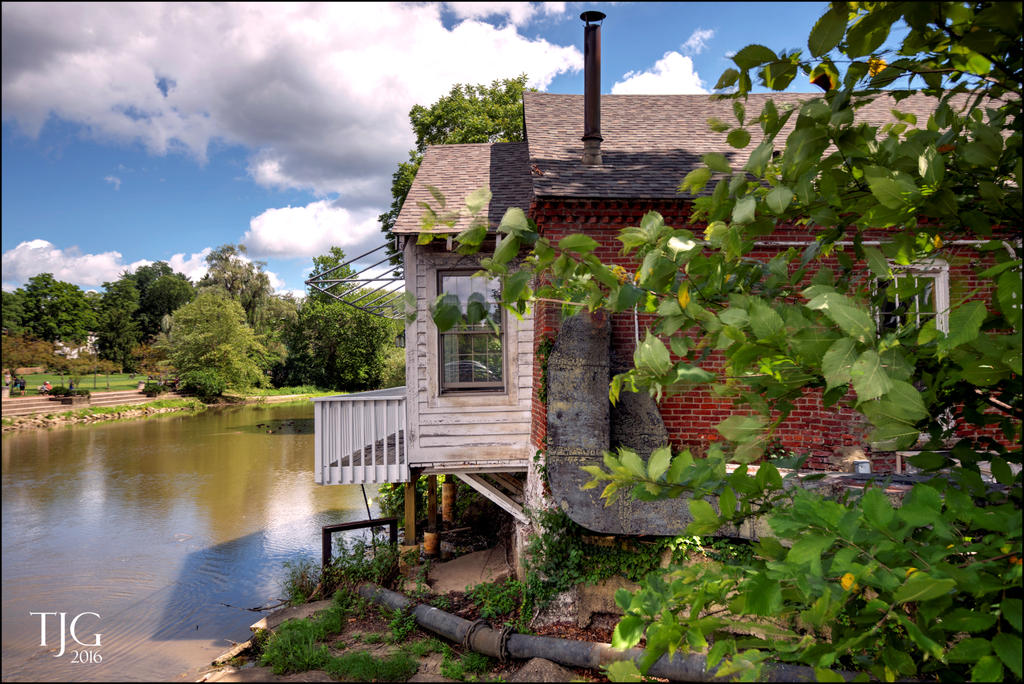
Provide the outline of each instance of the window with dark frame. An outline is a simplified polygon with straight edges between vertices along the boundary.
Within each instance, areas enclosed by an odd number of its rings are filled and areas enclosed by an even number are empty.
[[[439,333],[440,388],[442,392],[474,390],[488,390],[499,391],[504,389],[504,328],[500,306],[500,284],[498,280],[473,277],[471,272],[440,272],[438,276],[439,292],[457,302],[464,319],[448,331]],[[468,323],[467,313],[470,320],[481,318],[477,323]]]

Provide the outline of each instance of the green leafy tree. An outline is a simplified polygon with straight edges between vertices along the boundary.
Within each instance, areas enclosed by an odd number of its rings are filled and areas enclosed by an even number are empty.
[[[191,374],[215,374],[225,387],[244,388],[263,384],[264,376],[259,364],[266,352],[246,322],[245,313],[237,302],[212,289],[201,291],[193,301],[181,307],[173,314],[168,343],[169,358],[183,378]]]
[[[3,366],[13,371],[19,368],[50,365],[54,359],[54,353],[53,344],[45,341],[36,339],[26,335],[4,335],[2,341],[2,348]]]
[[[145,290],[139,290],[139,308],[137,315],[143,336],[147,338],[151,338],[160,332],[160,325],[164,316],[172,314],[176,310],[193,299],[195,295],[195,289],[187,277],[179,273],[161,275],[147,284]]]
[[[99,305],[97,335],[97,342],[101,356],[116,363],[123,369],[132,369],[132,350],[139,344],[141,333],[135,315],[139,307],[138,291],[132,279],[125,277],[113,282],[104,283],[104,291]]]
[[[416,139],[416,148],[409,151],[409,159],[399,164],[392,178],[392,203],[389,211],[379,216],[382,231],[386,234],[393,265],[401,266],[401,255],[393,250],[394,238],[392,230],[421,163],[423,154],[428,145],[497,142],[517,142],[523,140],[522,97],[528,75],[523,74],[514,78],[493,81],[490,86],[456,84],[451,91],[429,107],[416,105],[410,110],[409,117]]]
[[[22,335],[26,330],[23,322],[25,317],[24,302],[24,294],[23,290],[19,289],[12,292],[3,291],[2,296],[2,324],[6,334],[13,335]]]
[[[350,391],[380,388],[389,369],[388,361],[395,337],[393,322],[358,309],[321,292],[311,290],[299,308],[296,320],[288,329],[286,340],[288,356],[284,373],[290,384],[311,384],[319,387]],[[333,246],[328,253],[313,258],[314,270],[318,273],[345,263],[344,251]],[[342,295],[351,301],[357,301],[366,291],[350,286]],[[342,267],[332,274],[342,278],[352,275],[349,267]]]
[[[720,674],[755,678],[769,660],[806,665],[819,680],[839,681],[838,669],[859,670],[888,681],[903,677],[988,681],[1021,678],[1021,314],[1021,260],[1012,233],[1021,223],[1021,3],[832,3],[808,37],[809,56],[752,45],[737,52],[717,88],[731,89],[736,123],[708,122],[734,148],[754,147],[742,167],[715,152],[703,156],[704,166],[688,173],[680,188],[695,195],[693,221],[707,225],[703,233],[667,226],[655,212],[619,235],[625,253],[636,257],[635,279],[599,261],[590,236],[572,235],[553,243],[540,236],[521,210],[510,210],[500,226],[501,238],[483,266],[503,278],[505,303],[519,310],[538,298],[561,299],[571,308],[621,312],[637,306],[656,320],[634,355],[635,368],[614,378],[609,396],[625,391],[669,392],[704,383],[742,409],[716,427],[728,444],[710,446],[706,459],[662,447],[645,459],[624,448],[586,469],[609,500],[626,494],[643,500],[685,496],[692,519],[686,534],[707,534],[757,518],[763,529],[750,562],[670,568],[615,596],[625,613],[612,638],[617,647],[647,642],[640,670],[668,651],[710,648],[706,662]],[[851,405],[874,427],[868,439],[876,451],[903,449],[924,438],[924,449],[910,463],[935,477],[914,486],[896,508],[879,486],[839,501],[804,488],[770,462],[748,469],[792,410],[795,398],[815,391],[826,405]],[[900,268],[943,254],[943,244],[971,240],[978,252],[973,276],[981,287],[950,302],[948,333],[932,319],[919,326],[904,321],[880,330],[875,314],[891,301],[892,288],[907,302],[925,294],[922,283],[901,276]],[[745,111],[753,83],[781,91],[801,72],[826,93],[787,111],[765,101],[760,112]],[[806,249],[764,257],[753,251],[755,241],[793,224],[805,225],[817,239]],[[860,121],[858,107],[878,97],[892,98],[893,122],[880,126]],[[899,109],[899,101],[912,94],[933,98],[935,112],[922,122]],[[949,430],[951,412],[976,435],[997,426],[1003,438],[955,437]],[[507,266],[523,246],[531,248],[526,268],[510,275]],[[613,679],[637,679],[637,667],[627,662],[609,669]],[[894,24],[908,27],[897,48],[884,48]],[[887,229],[889,238],[876,247],[864,239],[867,229]],[[439,325],[455,319],[444,303],[433,312]],[[478,230],[460,238],[465,247],[480,246]],[[707,363],[709,349],[721,352],[724,368]],[[988,464],[995,486],[982,480],[981,463]],[[759,635],[737,639],[731,626]],[[783,126],[793,118],[795,127],[782,139]]]
[[[219,247],[206,256],[208,271],[199,282],[198,288],[218,288],[240,304],[244,311],[248,325],[255,330],[259,328],[264,307],[271,294],[270,278],[265,271],[265,262],[249,260],[246,254],[246,248],[243,244],[235,245],[227,244]]]
[[[92,306],[82,290],[74,284],[56,280],[48,273],[42,273],[31,278],[25,286],[23,303],[24,313],[23,323],[32,335],[45,341],[84,342],[96,323]]]

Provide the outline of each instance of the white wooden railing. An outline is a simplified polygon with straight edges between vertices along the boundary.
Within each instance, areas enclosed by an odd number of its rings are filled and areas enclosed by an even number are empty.
[[[315,454],[314,475],[316,483],[324,485],[405,482],[409,480],[409,469],[405,440],[406,429],[405,386],[380,390],[314,399]]]

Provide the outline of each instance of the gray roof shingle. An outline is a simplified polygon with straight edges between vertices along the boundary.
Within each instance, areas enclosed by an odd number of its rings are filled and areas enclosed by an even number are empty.
[[[598,166],[582,166],[583,96],[524,92],[525,117],[530,160],[544,175],[533,175],[534,192],[537,197],[616,198],[684,198],[676,189],[687,173],[701,164],[701,155],[711,152],[725,153],[735,169],[744,164],[761,137],[757,119],[766,100],[772,99],[781,111],[784,104],[799,105],[819,94],[776,93],[750,95],[746,103],[747,129],[752,133],[752,141],[744,150],[737,150],[726,143],[726,133],[715,133],[707,125],[708,118],[716,117],[732,126],[736,125],[732,100],[714,100],[708,95],[603,95],[601,100],[602,164]],[[889,111],[893,108],[918,115],[918,125],[923,126],[936,101],[927,96],[914,96],[897,103],[887,98],[879,98],[858,111],[858,119],[877,124],[897,121]],[[794,113],[776,141],[780,148],[796,120]]]
[[[421,229],[421,219],[425,212],[418,202],[425,201],[438,212],[438,204],[429,191],[428,186],[435,187],[444,195],[448,209],[462,206],[467,196],[481,187],[489,187],[493,197],[485,210],[489,223],[496,227],[507,209],[514,206],[527,210],[533,197],[526,143],[486,143],[428,146],[416,177],[393,229],[394,233],[418,233]],[[469,226],[469,216],[462,216],[455,224],[451,231],[461,231]]]
[[[713,133],[706,121],[712,116],[734,126],[733,100],[714,100],[708,95],[603,95],[601,101],[603,141],[601,147],[603,162],[599,167],[582,165],[583,96],[524,92],[526,142],[429,146],[393,231],[397,233],[418,233],[423,212],[420,201],[437,206],[426,186],[437,186],[451,207],[459,207],[472,191],[485,186],[494,194],[486,212],[491,226],[496,226],[508,207],[528,208],[533,198],[686,199],[677,189],[687,172],[701,164],[701,155],[714,151],[724,153],[736,168],[743,165],[761,137],[756,120],[766,100],[771,98],[780,110],[787,104],[797,106],[820,95],[811,93],[751,94],[746,102],[747,126],[753,137],[746,149],[736,150],[727,144],[725,133]],[[916,114],[922,127],[936,102],[934,98],[916,95],[898,102],[881,96],[858,111],[858,119],[875,125],[896,121],[890,109]],[[780,149],[796,120],[795,114],[776,140]],[[465,216],[450,230],[461,231],[470,224]]]

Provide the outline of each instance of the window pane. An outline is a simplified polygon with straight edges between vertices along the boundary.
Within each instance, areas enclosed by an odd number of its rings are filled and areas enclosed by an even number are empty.
[[[484,388],[491,389],[503,387],[503,368],[502,337],[495,334],[489,321],[484,320],[472,325],[463,324],[440,335],[442,389],[465,389]],[[473,277],[469,274],[441,274],[440,281],[441,292],[458,298],[459,307],[464,316],[467,312],[470,301],[477,302],[483,305],[487,314],[500,326],[501,314],[498,302],[500,298],[500,281]]]

